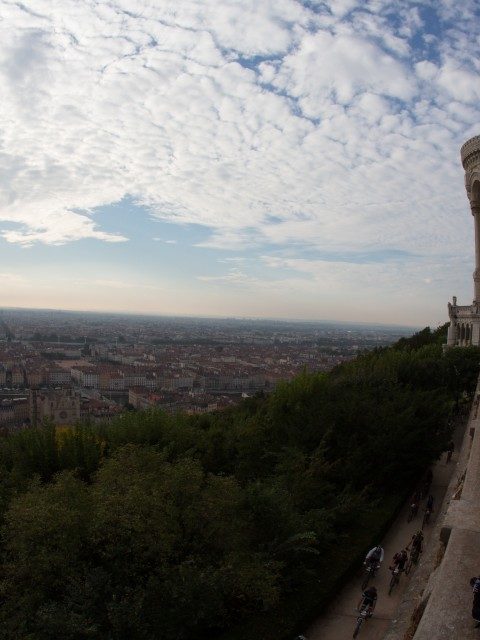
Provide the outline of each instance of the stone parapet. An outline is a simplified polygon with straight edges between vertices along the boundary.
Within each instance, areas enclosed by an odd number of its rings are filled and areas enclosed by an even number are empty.
[[[473,405],[466,425],[456,464],[442,504],[437,506],[438,516],[432,536],[422,555],[420,564],[411,577],[408,588],[401,604],[388,632],[383,640],[408,640],[418,640],[415,631],[419,632],[421,621],[424,615],[430,615],[434,608],[430,609],[430,598],[435,590],[441,572],[446,550],[451,534],[451,528],[445,528],[446,520],[453,504],[456,508],[459,503],[458,499],[463,488],[466,471],[471,454],[472,440],[470,433],[470,425],[476,417],[477,406]],[[468,615],[470,610],[462,608],[462,615]],[[436,639],[433,631],[428,640]],[[468,592],[464,584],[462,593]],[[453,639],[461,636],[447,636]],[[430,613],[426,613],[427,606]]]
[[[447,513],[445,516],[442,529],[449,531],[458,526],[458,522],[462,524],[462,528],[473,531],[480,531],[480,510],[478,502],[473,502],[462,499],[460,500],[453,500],[450,505]],[[479,549],[479,569],[480,567],[480,547]]]
[[[452,307],[452,313],[455,317],[460,318],[469,318],[467,319],[474,318],[480,321],[480,315],[476,311],[476,307],[471,305],[461,306]]]
[[[462,640],[479,639],[471,616],[472,596],[469,579],[480,572],[480,418],[478,410],[478,404],[480,396],[480,382],[477,383],[476,398],[472,408],[462,451],[465,459],[458,470],[457,483],[441,525],[441,538],[446,546],[443,558],[437,570],[430,578],[429,587],[430,594],[425,609],[412,640],[428,640],[434,639]]]

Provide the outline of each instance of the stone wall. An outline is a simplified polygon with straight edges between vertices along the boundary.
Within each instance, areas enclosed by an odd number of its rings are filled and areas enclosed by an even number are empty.
[[[472,576],[480,574],[480,406],[480,377],[457,463],[457,467],[448,488],[432,541],[424,553],[421,564],[413,576],[403,602],[389,632],[384,640],[478,640],[479,636],[471,616],[472,594],[469,581]]]

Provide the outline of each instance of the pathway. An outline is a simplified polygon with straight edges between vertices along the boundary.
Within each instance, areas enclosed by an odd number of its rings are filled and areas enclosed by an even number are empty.
[[[394,554],[407,545],[413,535],[421,526],[425,501],[422,501],[417,517],[411,523],[407,522],[409,504],[404,507],[382,543],[385,550],[385,558],[381,569],[372,582],[378,589],[378,600],[374,615],[362,628],[358,638],[362,640],[381,640],[386,633],[401,601],[411,576],[401,575],[400,584],[395,588],[391,596],[387,595],[391,576],[388,567]],[[358,574],[340,593],[336,601],[310,628],[306,634],[307,640],[344,640],[352,637],[357,615],[356,608],[361,595],[362,574]],[[434,476],[431,491],[435,499],[433,516],[430,523],[424,530],[425,544],[428,545],[436,518],[449,482],[456,465],[457,453],[454,453],[452,460],[447,466],[444,455],[432,468]]]

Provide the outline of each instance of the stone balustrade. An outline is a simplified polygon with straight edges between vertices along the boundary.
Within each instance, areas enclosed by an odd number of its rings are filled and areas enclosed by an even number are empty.
[[[458,306],[454,307],[454,312],[457,318],[470,318],[477,315],[472,307],[472,305],[468,305],[466,306]]]

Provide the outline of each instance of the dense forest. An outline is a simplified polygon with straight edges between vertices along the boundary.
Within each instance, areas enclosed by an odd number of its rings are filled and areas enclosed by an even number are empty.
[[[390,347],[369,352],[327,374],[305,374],[279,386],[272,395],[255,397],[228,411],[196,416],[128,412],[108,424],[60,430],[48,424],[14,433],[0,439],[0,524],[1,528],[0,637],[30,640],[199,640],[203,639],[240,640],[289,638],[316,614],[334,594],[372,543],[376,543],[426,468],[445,448],[458,414],[474,392],[480,360],[478,348],[452,349],[442,355],[443,328],[433,332],[427,329]]]

